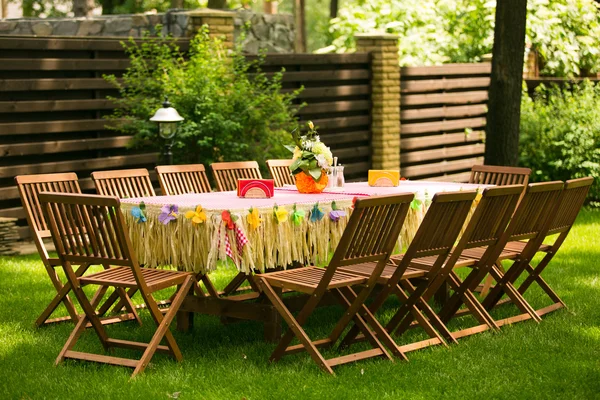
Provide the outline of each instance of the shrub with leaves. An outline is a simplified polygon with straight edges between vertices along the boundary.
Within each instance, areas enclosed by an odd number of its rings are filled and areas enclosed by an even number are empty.
[[[591,176],[595,178],[589,197],[594,203],[600,201],[600,87],[588,81],[560,89],[556,87],[548,88],[541,86],[536,89],[533,100],[524,92],[521,111],[520,161],[522,165],[532,168],[532,181],[563,180]]]
[[[190,43],[189,53],[185,56],[170,38],[148,38],[138,43],[131,41],[125,45],[132,64],[120,81],[114,76],[105,77],[119,89],[120,97],[113,99],[118,106],[110,118],[118,120],[117,129],[123,133],[135,135],[131,146],[138,148],[161,150],[164,142],[158,135],[158,126],[148,120],[161,105],[165,95],[169,100],[185,120],[179,124],[173,147],[175,163],[209,163],[224,161],[256,160],[261,161],[270,158],[287,158],[287,151],[283,145],[293,141],[289,132],[298,127],[292,102],[299,92],[281,93],[282,72],[269,77],[260,70],[260,61],[248,62],[238,47],[232,52],[225,49],[219,41],[210,38],[205,28]]]

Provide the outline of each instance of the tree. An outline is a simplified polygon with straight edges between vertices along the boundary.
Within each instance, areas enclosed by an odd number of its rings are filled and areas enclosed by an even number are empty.
[[[306,52],[306,18],[305,20],[306,0],[294,0],[294,11],[296,31],[296,42],[295,51],[298,53],[302,53]]]
[[[520,115],[526,28],[527,0],[505,0],[497,2],[496,8],[491,78],[489,94],[486,135],[485,164],[513,166],[517,165],[519,154],[518,150],[519,142]]]
[[[207,6],[208,8],[217,9],[223,9],[227,8],[227,0],[208,0]]]
[[[90,16],[95,6],[94,0],[73,0],[73,12],[75,17],[86,17]]]
[[[339,4],[338,0],[330,0],[330,19],[336,18],[338,13],[339,5]]]
[[[8,18],[8,0],[0,0],[0,18]]]

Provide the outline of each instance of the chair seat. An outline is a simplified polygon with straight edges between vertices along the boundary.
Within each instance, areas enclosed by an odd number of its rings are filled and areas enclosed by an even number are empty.
[[[137,287],[137,283],[134,277],[132,268],[128,267],[114,267],[106,270],[79,278],[81,284],[86,285],[91,284],[130,288],[131,287]],[[148,288],[153,291],[183,283],[187,276],[192,274],[187,272],[146,268],[140,268]]]
[[[312,266],[256,275],[260,278],[267,280],[270,285],[277,287],[291,289],[307,293],[311,293],[316,289],[326,270],[325,269]],[[337,270],[334,274],[328,286],[329,289],[344,287],[365,283],[368,279],[366,278]]]
[[[433,266],[438,257],[439,256],[427,256],[413,259],[410,264],[410,268],[421,271],[429,271]],[[455,265],[455,267],[464,267],[473,266],[476,262],[474,259],[460,256]],[[398,264],[401,262],[404,255],[402,253],[401,255],[395,256],[390,259],[394,263]]]
[[[341,271],[369,278],[377,264],[372,262],[368,263],[357,264],[340,268]],[[381,284],[385,284],[392,276],[395,272],[397,267],[388,263],[385,267],[378,281]],[[427,274],[425,271],[408,267],[401,279],[410,279],[422,277]]]
[[[481,259],[488,247],[483,247],[477,247],[463,250],[463,251],[461,256],[467,257],[472,259],[477,260]],[[498,261],[507,260],[512,260],[516,259],[519,255],[521,251],[516,251],[505,247],[498,258]]]
[[[525,241],[512,241],[507,243],[505,247],[506,250],[518,252],[522,252],[527,244],[527,242]],[[547,252],[551,249],[552,245],[546,244],[542,244],[539,249],[538,251],[545,252]]]

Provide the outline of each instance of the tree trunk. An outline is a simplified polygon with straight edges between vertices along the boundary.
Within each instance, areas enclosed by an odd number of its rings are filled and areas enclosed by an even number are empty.
[[[94,0],[73,0],[73,12],[75,17],[88,17],[92,15],[92,12],[95,6]]]
[[[183,9],[184,7],[184,1],[182,0],[171,0],[171,9]]]
[[[278,10],[278,1],[276,0],[265,0],[263,4],[263,12],[266,14],[277,14]]]
[[[0,18],[8,18],[8,0],[0,0]]]
[[[520,111],[522,88],[525,41],[527,5],[527,0],[506,0],[497,2],[496,9],[491,79],[489,93],[486,135],[485,164],[514,166],[518,164],[519,153]]]
[[[306,53],[306,31],[305,8],[305,0],[294,0],[294,11],[296,30],[296,38],[295,49],[296,53]]]
[[[338,0],[330,0],[330,18],[332,19],[337,17],[339,7],[339,3]]]
[[[207,8],[218,9],[223,9],[227,8],[227,0],[208,0]]]

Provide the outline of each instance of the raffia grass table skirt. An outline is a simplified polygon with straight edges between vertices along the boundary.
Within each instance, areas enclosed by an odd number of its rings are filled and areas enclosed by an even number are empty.
[[[237,197],[236,192],[218,192],[199,194],[122,199],[122,209],[125,215],[134,249],[140,262],[149,267],[174,266],[187,271],[207,273],[216,269],[218,261],[233,262],[239,271],[247,273],[285,266],[298,262],[305,265],[325,263],[338,244],[353,208],[354,199],[376,195],[387,195],[411,192],[416,194],[399,239],[401,245],[408,245],[414,236],[435,193],[465,190],[480,190],[485,186],[457,183],[422,181],[402,181],[398,187],[370,187],[365,183],[348,183],[342,192],[327,192],[319,194],[300,194],[293,187],[276,189],[274,197],[267,199],[246,199]],[[201,223],[194,223],[194,216]]]

